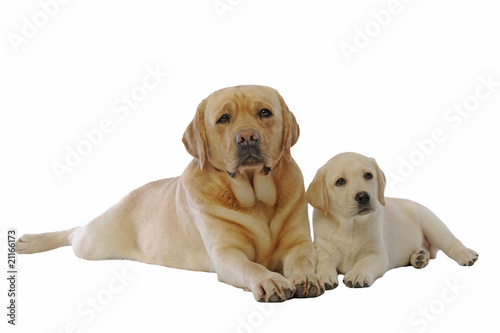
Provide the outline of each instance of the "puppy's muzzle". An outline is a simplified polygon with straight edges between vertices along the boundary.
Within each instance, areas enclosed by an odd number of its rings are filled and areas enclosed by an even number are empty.
[[[368,192],[363,191],[356,194],[355,199],[358,204],[363,205],[367,205],[370,201],[370,196]]]
[[[358,204],[358,214],[361,215],[367,214],[371,212],[372,210],[370,203],[371,198],[368,192],[364,191],[360,192],[358,192],[355,196],[355,200]]]

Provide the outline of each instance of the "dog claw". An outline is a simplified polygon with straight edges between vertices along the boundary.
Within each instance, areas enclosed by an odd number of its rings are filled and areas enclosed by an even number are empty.
[[[325,290],[332,290],[336,288],[337,286],[338,288],[338,284],[337,283],[333,283],[333,285],[329,283],[325,283]]]

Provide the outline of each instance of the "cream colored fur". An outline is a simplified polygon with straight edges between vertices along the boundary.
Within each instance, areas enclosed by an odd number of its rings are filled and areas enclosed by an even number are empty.
[[[338,284],[338,274],[344,274],[343,282],[349,287],[368,287],[388,270],[394,268],[411,264],[417,268],[425,267],[429,259],[435,257],[438,250],[442,250],[461,265],[471,266],[478,258],[477,252],[466,248],[430,210],[409,200],[389,198],[384,198],[385,177],[374,159],[353,153],[343,153],[334,157],[319,169],[306,194],[306,198],[315,209],[313,214],[314,240],[318,257],[317,272],[326,289],[334,289]],[[370,201],[362,205],[355,199],[358,193],[368,193]]]

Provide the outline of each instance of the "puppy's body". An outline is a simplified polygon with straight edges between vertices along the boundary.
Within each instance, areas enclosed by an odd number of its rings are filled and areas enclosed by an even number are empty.
[[[408,200],[384,197],[385,177],[374,160],[355,153],[343,153],[333,158],[318,171],[306,194],[307,199],[315,208],[313,216],[315,243],[317,249],[318,259],[317,271],[326,288],[331,289],[338,285],[338,274],[344,274],[344,281],[348,287],[365,287],[370,285],[390,269],[411,264],[417,268],[425,267],[429,259],[434,258],[438,250],[442,250],[461,265],[472,265],[477,259],[477,253],[464,247],[437,216],[424,206]]]
[[[310,297],[320,295],[324,290],[315,275],[316,256],[310,233],[302,174],[290,154],[290,147],[298,140],[299,130],[294,118],[281,97],[274,89],[260,86],[241,86],[219,90],[201,102],[193,120],[186,130],[183,140],[187,150],[194,158],[180,177],[155,181],[133,191],[103,214],[84,226],[59,232],[22,236],[16,245],[17,253],[32,253],[50,250],[62,246],[72,245],[75,254],[81,258],[93,260],[112,259],[128,259],[165,266],[194,270],[216,272],[220,280],[237,287],[251,290],[258,301],[282,301],[293,297]]]

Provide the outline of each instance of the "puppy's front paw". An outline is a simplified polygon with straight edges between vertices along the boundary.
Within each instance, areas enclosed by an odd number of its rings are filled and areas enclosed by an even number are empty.
[[[272,273],[270,276],[260,281],[254,286],[251,288],[252,294],[253,293],[256,300],[260,302],[282,302],[289,299],[293,297],[296,289],[294,284],[289,280],[280,274],[276,273]]]
[[[318,276],[314,274],[305,274],[301,275],[295,276],[290,277],[291,282],[295,285],[296,290],[294,296],[298,298],[313,297],[319,296],[323,294],[325,290],[324,286],[321,282]]]
[[[456,255],[456,260],[459,265],[464,266],[472,266],[478,259],[478,253],[473,250],[463,247]]]
[[[323,273],[318,273],[320,282],[324,286],[325,290],[331,290],[336,288],[339,284],[338,279],[338,275],[336,274],[330,274],[326,273],[322,274]]]
[[[375,278],[365,273],[352,270],[344,275],[344,277],[343,281],[346,286],[352,288],[359,288],[368,287],[372,285],[375,280]]]
[[[410,264],[414,267],[418,269],[426,267],[428,265],[430,257],[430,254],[428,250],[424,248],[419,248],[411,255],[410,260]]]

